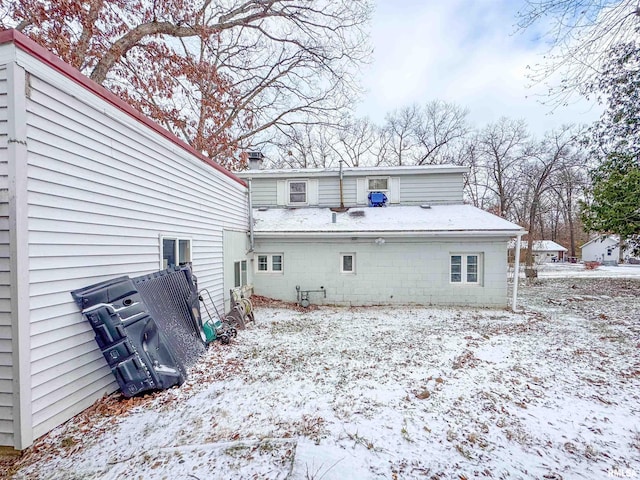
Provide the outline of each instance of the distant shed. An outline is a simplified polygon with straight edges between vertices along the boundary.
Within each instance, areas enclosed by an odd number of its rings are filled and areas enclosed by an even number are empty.
[[[247,223],[247,191],[244,181],[220,167],[18,32],[10,30],[0,34],[0,446],[24,449],[35,439],[85,409],[104,394],[117,388],[110,371],[95,343],[90,325],[84,320],[68,292],[114,276],[147,274],[170,264],[190,262],[201,286],[209,289],[220,303],[229,286],[225,281],[235,260],[226,251],[245,259]]]

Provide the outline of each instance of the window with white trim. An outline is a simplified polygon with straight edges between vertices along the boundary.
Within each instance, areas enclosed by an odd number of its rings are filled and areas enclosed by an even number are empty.
[[[161,257],[161,269],[165,269],[172,266],[188,264],[192,262],[192,243],[191,239],[171,237],[166,237],[160,237]]]
[[[308,184],[307,180],[288,180],[288,204],[293,205],[303,205],[307,204],[307,188]]]
[[[482,255],[478,253],[474,253],[472,254],[452,254],[450,257],[450,283],[471,284],[481,284],[482,266]]]
[[[368,177],[367,182],[368,192],[385,192],[389,191],[389,187],[390,181],[389,177]]]
[[[355,253],[340,253],[340,272],[346,274],[355,274]]]
[[[241,287],[247,285],[248,282],[247,277],[247,263],[246,259],[241,261],[234,262],[234,287]]]
[[[275,254],[256,254],[256,273],[283,273],[283,254],[279,253]]]

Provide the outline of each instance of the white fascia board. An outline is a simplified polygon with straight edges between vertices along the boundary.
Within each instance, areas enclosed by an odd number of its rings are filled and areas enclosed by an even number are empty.
[[[455,237],[459,238],[470,237],[480,237],[484,238],[489,237],[506,237],[511,238],[520,235],[526,234],[526,230],[462,230],[458,231],[352,231],[330,232],[254,232],[256,238],[351,238],[355,237],[362,238],[385,237],[393,238],[412,237],[430,238],[437,237]]]

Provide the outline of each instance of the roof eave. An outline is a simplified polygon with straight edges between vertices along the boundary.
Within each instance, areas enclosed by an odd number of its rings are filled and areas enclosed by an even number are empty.
[[[488,237],[505,237],[512,238],[527,232],[524,229],[520,230],[452,230],[430,231],[325,231],[254,231],[255,238],[294,238],[298,239],[311,238],[351,238],[355,237],[362,238],[387,237],[393,238],[412,237],[428,238],[431,237],[467,237],[469,236],[487,238]]]
[[[113,106],[146,126],[177,146],[195,157],[215,170],[246,188],[247,184],[244,180],[205,155],[134,108],[110,91],[84,75],[78,70],[71,66],[25,35],[14,29],[0,30],[0,45],[7,43],[12,43],[17,47],[64,76]]]
[[[459,166],[423,166],[409,168],[399,167],[387,167],[379,169],[373,169],[365,167],[350,168],[343,171],[343,176],[366,176],[399,175],[432,174],[459,173],[468,173],[469,167]],[[291,170],[247,170],[240,172],[236,172],[238,176],[244,179],[263,178],[292,178],[315,177],[335,177],[340,174],[338,169],[328,169],[324,170],[312,169],[293,169]]]

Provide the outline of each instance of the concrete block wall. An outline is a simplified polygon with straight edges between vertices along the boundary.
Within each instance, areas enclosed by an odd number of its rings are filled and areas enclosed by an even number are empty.
[[[250,261],[256,294],[288,301],[296,301],[296,284],[303,290],[317,290],[324,286],[327,292],[326,300],[320,292],[310,294],[311,304],[361,305],[392,304],[418,304],[491,306],[506,307],[508,303],[507,292],[507,238],[474,240],[456,239],[396,239],[386,238],[384,244],[376,244],[374,239],[347,239],[340,240],[257,240],[254,255],[265,253],[283,253],[283,273],[270,273],[256,272],[256,256]],[[481,283],[477,285],[471,284],[451,284],[450,279],[450,254],[479,253],[482,258]],[[340,253],[355,253],[355,263],[356,273],[340,273]]]

